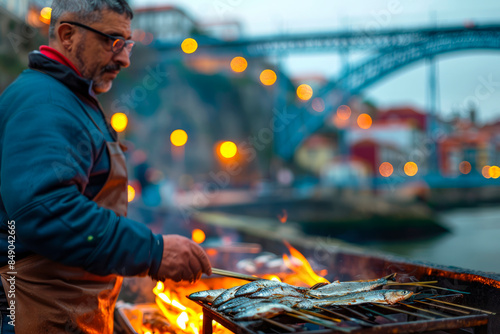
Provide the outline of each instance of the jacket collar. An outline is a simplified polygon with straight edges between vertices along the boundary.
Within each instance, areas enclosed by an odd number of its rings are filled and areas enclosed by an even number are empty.
[[[40,71],[60,81],[76,94],[90,101],[95,107],[99,108],[99,104],[96,98],[96,96],[92,89],[93,81],[85,79],[78,75],[79,74],[69,67],[44,55],[39,51],[34,51],[29,54],[29,68]]]
[[[41,45],[43,46],[40,46],[39,51],[44,55],[51,59],[55,60],[66,66],[71,68],[72,69],[80,76],[82,76],[80,72],[72,62],[60,52],[56,49],[45,45]]]
[[[117,141],[117,132],[111,127],[104,114],[101,106],[95,94],[92,89],[93,84],[93,80],[87,80],[78,75],[74,70],[67,66],[42,54],[40,51],[34,51],[29,54],[29,68],[36,70],[51,76],[60,81],[65,85],[83,101],[99,112],[105,121],[106,126],[114,141]]]

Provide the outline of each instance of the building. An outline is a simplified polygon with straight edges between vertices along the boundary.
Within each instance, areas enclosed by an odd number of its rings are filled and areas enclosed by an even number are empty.
[[[15,16],[19,19],[24,20],[28,11],[29,4],[29,0],[0,0],[0,9],[3,9]],[[3,36],[3,31],[2,34]]]
[[[152,34],[152,38],[166,42],[172,42],[181,40],[191,35],[198,30],[197,25],[194,19],[181,9],[173,6],[162,6],[160,7],[142,7],[134,9],[134,19],[132,22],[133,29],[144,32],[146,34]]]
[[[418,153],[422,151],[422,144],[426,136],[426,115],[417,111],[405,108],[403,109],[392,109],[385,112],[379,113],[379,116],[368,129],[362,129],[357,126],[351,127],[346,133],[346,142],[352,157],[361,161],[366,165],[373,176],[378,176],[378,167],[384,162],[388,162],[395,167],[404,165],[407,161],[414,160]],[[422,157],[418,154],[419,161],[415,161],[419,167],[420,172],[425,173],[428,165],[427,157]]]

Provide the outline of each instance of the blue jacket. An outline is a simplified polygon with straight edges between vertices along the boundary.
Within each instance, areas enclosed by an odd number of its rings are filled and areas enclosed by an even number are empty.
[[[106,148],[106,141],[116,140],[116,134],[107,122],[91,89],[91,82],[79,77],[73,70],[35,51],[30,54],[29,69],[24,71],[5,91],[0,97],[0,266],[7,264],[7,222],[14,219],[16,232],[15,251],[16,261],[30,254],[36,253],[66,265],[79,267],[98,275],[116,274],[130,276],[147,273],[156,278],[163,252],[163,241],[161,235],[155,235],[145,225],[124,217],[118,217],[113,211],[99,207],[92,199],[98,193],[105,182],[109,171],[109,158]],[[98,130],[88,115],[99,125],[103,133]]]

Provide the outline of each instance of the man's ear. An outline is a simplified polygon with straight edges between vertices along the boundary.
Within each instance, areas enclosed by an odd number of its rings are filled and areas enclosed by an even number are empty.
[[[76,30],[72,25],[64,23],[59,26],[57,30],[57,35],[59,38],[61,44],[68,52],[72,49],[74,42],[74,37]]]

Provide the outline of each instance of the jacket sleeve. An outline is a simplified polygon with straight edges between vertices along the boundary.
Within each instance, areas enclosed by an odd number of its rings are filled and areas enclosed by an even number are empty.
[[[118,217],[113,211],[99,207],[97,204],[83,195],[97,150],[92,141],[91,135],[80,120],[67,110],[51,105],[40,105],[35,108],[16,112],[7,123],[4,134],[1,162],[1,194],[9,218],[16,221],[16,236],[29,250],[66,265],[79,267],[98,275],[116,274],[130,276],[148,273],[154,277],[160,264],[163,251],[163,240],[161,235],[155,235],[145,225],[123,217]]]

